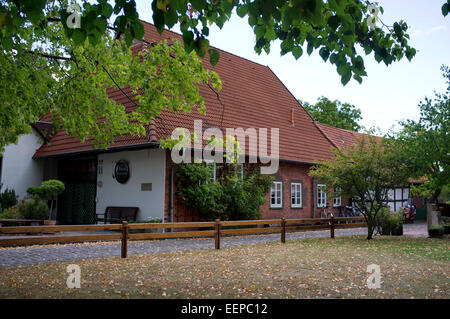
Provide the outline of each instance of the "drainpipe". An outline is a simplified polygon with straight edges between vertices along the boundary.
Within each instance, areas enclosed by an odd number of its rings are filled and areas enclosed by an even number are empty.
[[[170,222],[173,223],[174,216],[173,215],[173,200],[174,194],[173,190],[174,182],[174,170],[172,165],[170,173]],[[171,229],[171,233],[173,230],[174,229]]]
[[[312,178],[312,193],[313,201],[312,205],[313,209],[313,218],[315,218],[315,209],[316,197],[315,199],[316,194],[315,189],[315,178]]]

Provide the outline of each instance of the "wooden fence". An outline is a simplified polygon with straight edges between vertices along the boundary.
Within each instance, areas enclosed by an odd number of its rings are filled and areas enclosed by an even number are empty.
[[[121,258],[127,258],[127,240],[160,239],[196,237],[214,237],[215,249],[220,249],[222,235],[237,235],[271,233],[280,233],[282,244],[286,239],[286,231],[328,229],[332,239],[336,228],[344,228],[363,227],[367,225],[363,217],[332,218],[298,219],[283,219],[233,221],[197,222],[163,223],[136,223],[130,224],[124,221],[120,224],[87,225],[30,226],[8,227],[0,227],[0,234],[20,234],[57,233],[65,231],[89,231],[110,230],[118,232],[112,234],[72,235],[32,236],[12,237],[0,236],[0,246],[8,246],[38,244],[63,243],[93,241],[121,240]],[[183,227],[182,231],[153,233],[130,233],[130,231],[154,229],[173,229]],[[232,228],[246,226],[267,226],[254,228]],[[196,228],[192,231],[183,231],[190,228]],[[202,228],[208,228],[205,230],[197,230]],[[277,226],[266,227],[271,225]]]

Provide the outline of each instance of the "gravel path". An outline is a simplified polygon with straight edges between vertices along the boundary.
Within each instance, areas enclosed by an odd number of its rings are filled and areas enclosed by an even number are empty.
[[[78,259],[91,258],[96,258],[120,256],[121,250],[120,242],[106,242],[102,243],[97,242],[93,243],[72,244],[54,245],[37,245],[24,247],[0,248],[0,267],[39,264],[61,261],[73,261]],[[206,249],[214,249],[214,240],[210,238],[200,239],[160,240],[132,241],[128,242],[128,254],[133,255],[148,254],[161,252]],[[224,247],[270,242],[276,242],[280,241],[280,234],[274,234],[226,237],[221,239],[221,246]],[[290,240],[306,238],[328,237],[330,233],[328,229],[323,231],[314,231],[292,232],[286,234],[286,240]],[[419,223],[404,225],[404,234],[421,237],[427,237],[426,228],[426,223]],[[363,235],[367,233],[367,228],[352,228],[348,229],[336,229],[334,236]]]

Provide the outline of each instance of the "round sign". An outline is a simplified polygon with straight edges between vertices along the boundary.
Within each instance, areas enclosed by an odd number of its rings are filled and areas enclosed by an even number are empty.
[[[115,177],[117,181],[118,182],[123,184],[127,182],[130,176],[129,164],[128,162],[124,160],[121,160],[117,162],[115,166]]]

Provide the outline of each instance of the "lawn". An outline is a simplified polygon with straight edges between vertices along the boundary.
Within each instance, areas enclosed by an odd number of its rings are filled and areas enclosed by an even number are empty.
[[[350,237],[305,239],[278,243],[272,243],[233,247],[214,250],[162,253],[122,258],[88,259],[30,266],[0,268],[0,298],[450,298],[450,258],[449,239],[437,239],[402,237],[377,237],[371,241],[365,240],[363,235]],[[70,289],[66,287],[67,265],[77,263],[81,269],[81,288]],[[369,275],[366,271],[369,264],[378,264],[381,270],[381,289],[367,289],[366,280]]]

